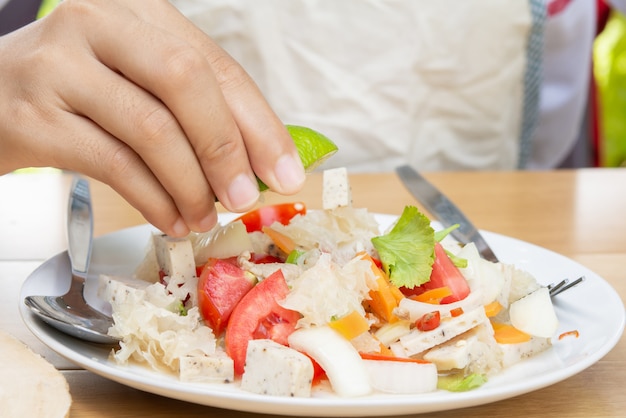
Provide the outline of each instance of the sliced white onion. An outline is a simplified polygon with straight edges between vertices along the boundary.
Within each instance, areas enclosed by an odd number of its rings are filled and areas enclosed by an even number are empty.
[[[246,251],[252,251],[253,247],[245,226],[241,221],[235,221],[219,227],[204,236],[199,236],[194,243],[194,253],[196,264],[203,265],[210,258],[224,258],[235,257]]]
[[[463,300],[447,304],[434,304],[422,302],[407,298],[403,298],[399,303],[399,308],[402,313],[408,313],[410,321],[415,321],[424,315],[435,310],[439,311],[442,316],[450,316],[450,311],[457,308],[462,308],[465,312],[470,311],[482,305],[483,298],[480,290],[473,291]]]
[[[434,363],[425,363],[394,361],[380,360],[364,360],[365,365],[370,377],[370,382],[374,389],[383,392],[397,394],[414,394],[430,392],[434,391],[437,387],[437,369]]]
[[[324,370],[334,391],[341,397],[354,397],[368,395],[372,390],[369,380],[369,375],[359,354],[349,341],[328,326],[319,326],[315,327],[298,329],[289,336],[288,341],[291,347],[312,357]]]

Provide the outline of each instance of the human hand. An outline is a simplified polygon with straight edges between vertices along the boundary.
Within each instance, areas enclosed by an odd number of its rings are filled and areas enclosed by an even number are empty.
[[[217,221],[215,197],[230,211],[244,211],[252,207],[259,198],[255,174],[277,193],[290,194],[299,190],[304,181],[303,167],[289,134],[264,99],[253,81],[235,61],[165,0],[65,0],[46,18],[0,38],[0,165],[0,175],[21,167],[51,166],[80,172],[107,183],[141,212],[149,222],[171,236],[183,236],[191,230],[206,231]]]

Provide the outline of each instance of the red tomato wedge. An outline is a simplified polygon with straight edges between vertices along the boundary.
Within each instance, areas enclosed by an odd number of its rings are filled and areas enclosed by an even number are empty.
[[[432,268],[431,276],[429,281],[413,289],[401,288],[401,291],[408,297],[415,295],[419,295],[427,291],[446,287],[450,289],[451,295],[443,298],[438,302],[441,304],[447,304],[465,299],[470,294],[470,288],[465,278],[446,253],[440,243],[436,243],[434,248],[435,258]]]
[[[327,378],[326,372],[324,370],[314,359],[305,353],[301,353],[304,355],[308,357],[311,361],[313,365],[313,373],[312,384],[314,385],[320,383],[322,380]]]
[[[299,214],[305,215],[306,211],[306,207],[304,203],[300,202],[296,202],[292,203],[285,203],[259,207],[256,209],[246,213],[235,220],[241,220],[246,227],[247,232],[261,231],[263,226],[269,226],[277,221],[285,225],[295,216]]]
[[[296,323],[301,318],[298,312],[286,309],[280,306],[278,302],[286,297],[289,291],[287,284],[281,271],[277,271],[260,282],[242,298],[233,311],[226,329],[225,340],[227,354],[233,359],[235,371],[237,375],[243,374],[246,356],[246,352],[249,340],[267,338],[281,344],[287,345],[287,338],[295,329]]]
[[[198,283],[198,303],[201,315],[205,321],[213,330],[216,336],[220,335],[224,330],[233,310],[245,294],[249,292],[254,286],[256,278],[252,277],[232,261],[221,259],[209,259],[202,269]]]

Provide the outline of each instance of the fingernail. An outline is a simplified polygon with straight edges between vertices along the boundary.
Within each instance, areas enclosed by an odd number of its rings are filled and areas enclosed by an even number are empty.
[[[299,157],[297,159],[290,155],[283,155],[278,160],[275,167],[275,174],[277,179],[280,184],[283,191],[289,193],[298,191],[305,181],[305,175],[303,167]]]
[[[253,182],[246,174],[240,174],[233,180],[228,189],[228,198],[233,210],[247,209],[256,203],[260,196],[257,184]]]
[[[199,222],[198,226],[201,230],[197,232],[204,232],[209,230],[214,227],[217,221],[217,217],[215,212],[213,211]]]
[[[172,227],[173,232],[175,237],[181,237],[186,235],[189,233],[189,229],[186,224],[184,220],[182,218],[178,218],[177,220]]]

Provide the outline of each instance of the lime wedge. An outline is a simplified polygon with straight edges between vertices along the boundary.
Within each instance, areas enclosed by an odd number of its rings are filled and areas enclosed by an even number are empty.
[[[292,137],[306,172],[310,172],[319,166],[337,152],[338,148],[336,144],[324,135],[312,129],[306,127],[291,125],[285,125],[288,131]]]
[[[319,166],[330,157],[337,152],[338,148],[336,144],[324,135],[312,129],[305,127],[293,125],[285,125],[293,140],[306,172],[310,172]],[[260,192],[268,189],[268,186],[264,184],[261,180],[257,178]]]

